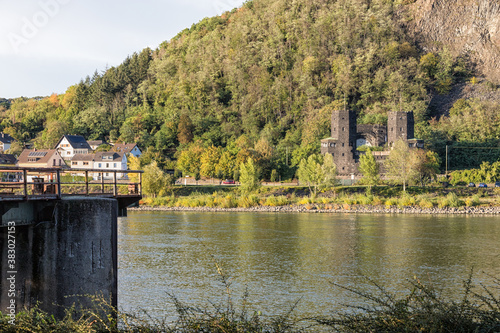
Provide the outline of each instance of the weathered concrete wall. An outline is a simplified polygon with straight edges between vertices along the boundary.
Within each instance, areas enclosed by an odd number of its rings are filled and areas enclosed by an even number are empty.
[[[63,316],[65,308],[75,303],[85,307],[90,306],[90,300],[84,296],[100,293],[107,299],[111,299],[114,306],[117,302],[117,220],[118,206],[116,200],[99,198],[65,198],[55,204],[51,220],[29,225],[15,226],[16,270],[16,291],[15,302],[17,311],[25,307],[29,308],[37,302],[41,302],[41,308],[57,316]],[[0,232],[0,239],[2,279],[0,289],[0,310],[5,312],[10,303],[8,277],[7,272],[13,271],[8,265],[8,227],[1,227]]]

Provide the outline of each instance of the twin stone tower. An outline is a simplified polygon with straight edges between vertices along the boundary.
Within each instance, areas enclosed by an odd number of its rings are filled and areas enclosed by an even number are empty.
[[[359,174],[358,169],[360,152],[356,149],[361,146],[382,147],[386,148],[382,151],[374,151],[372,152],[377,162],[382,163],[390,153],[390,149],[396,141],[400,139],[405,141],[410,148],[423,148],[423,140],[414,139],[414,119],[413,112],[389,112],[387,126],[383,125],[373,125],[369,124],[357,125],[356,113],[350,110],[332,111],[331,124],[331,137],[321,140],[321,154],[332,154],[336,165],[339,176],[347,176]]]

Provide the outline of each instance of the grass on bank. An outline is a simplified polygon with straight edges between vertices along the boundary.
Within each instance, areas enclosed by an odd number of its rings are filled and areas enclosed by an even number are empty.
[[[241,194],[236,187],[201,186],[195,187],[175,187],[169,196],[153,198],[147,197],[142,200],[140,204],[155,207],[161,206],[168,207],[183,207],[238,208],[249,208],[259,206],[267,206],[272,207],[294,205],[302,205],[309,209],[345,209],[353,205],[364,205],[392,207],[417,207],[425,209],[449,207],[453,208],[483,206],[500,206],[500,189],[455,188],[429,187],[411,187],[404,193],[400,187],[390,186],[380,186],[369,189],[363,186],[353,186],[337,187],[325,190],[315,196],[311,196],[307,188],[303,187],[264,187],[250,194]]]
[[[320,314],[314,317],[300,318],[294,314],[295,304],[279,316],[264,316],[260,312],[249,308],[247,304],[248,294],[243,295],[240,305],[236,306],[230,289],[230,278],[221,273],[221,280],[227,295],[225,299],[219,303],[212,303],[208,306],[200,305],[191,305],[180,302],[175,296],[170,295],[178,319],[174,322],[168,323],[164,320],[155,319],[149,314],[145,313],[138,315],[119,312],[101,297],[95,297],[95,308],[79,311],[74,307],[67,310],[64,318],[59,320],[36,307],[30,311],[17,313],[15,326],[9,323],[10,318],[4,314],[0,314],[0,332],[22,332],[164,332],[189,333],[212,332],[222,333],[285,332],[414,332],[469,332],[482,333],[500,331],[500,280],[493,277],[493,285],[488,287],[482,284],[473,285],[472,272],[464,282],[459,300],[444,298],[436,289],[417,280],[409,282],[409,287],[404,295],[395,295],[373,281],[369,280],[376,288],[378,292],[367,292],[332,283],[337,287],[348,291],[365,300],[364,306],[350,306],[345,311],[326,315]]]

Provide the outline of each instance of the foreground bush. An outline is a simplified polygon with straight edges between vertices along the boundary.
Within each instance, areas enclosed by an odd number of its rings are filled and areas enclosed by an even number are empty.
[[[442,296],[433,288],[425,285],[416,279],[410,283],[410,288],[406,295],[398,296],[369,280],[377,289],[375,293],[365,292],[335,284],[339,288],[345,289],[366,300],[364,306],[351,306],[344,312],[326,316],[299,319],[293,318],[292,314],[297,303],[283,315],[272,317],[263,316],[260,312],[254,311],[246,307],[248,295],[244,295],[240,306],[236,307],[232,299],[229,277],[217,266],[221,281],[227,293],[227,298],[219,303],[211,303],[207,306],[183,304],[175,296],[170,295],[177,312],[177,321],[170,323],[152,318],[149,314],[133,315],[119,312],[101,298],[96,298],[95,309],[78,311],[74,308],[68,309],[64,318],[59,320],[37,308],[17,314],[15,327],[8,323],[8,316],[0,314],[0,332],[171,332],[181,333],[218,332],[235,333],[272,332],[276,333],[301,332],[429,332],[437,333],[446,332],[474,332],[478,333],[500,332],[500,280],[495,278],[493,287],[477,286],[472,285],[472,273],[464,283],[463,292],[459,301],[448,299]]]
[[[351,311],[340,313],[331,318],[315,318],[319,324],[329,326],[333,331],[340,332],[446,332],[464,333],[469,332],[500,332],[500,298],[497,293],[500,286],[500,280],[495,279],[495,288],[487,288],[480,284],[481,293],[476,292],[477,287],[472,286],[472,274],[464,283],[463,298],[457,302],[443,297],[433,288],[423,284],[418,280],[413,281],[407,295],[399,297],[380,286],[372,282],[379,290],[379,294],[367,293],[338,285],[337,286],[350,291],[366,300],[368,305],[361,307],[351,307]]]

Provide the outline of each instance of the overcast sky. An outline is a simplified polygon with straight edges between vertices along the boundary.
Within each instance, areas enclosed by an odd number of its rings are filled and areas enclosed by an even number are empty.
[[[219,15],[225,11],[241,6],[244,0],[93,0],[0,0],[0,96],[5,98],[45,96],[55,93],[64,93],[69,86],[77,83],[88,75],[92,75],[95,70],[102,71],[107,67],[119,65],[126,57],[147,47],[154,49],[162,42],[171,39],[179,32],[204,18]]]

